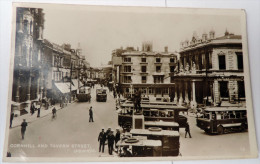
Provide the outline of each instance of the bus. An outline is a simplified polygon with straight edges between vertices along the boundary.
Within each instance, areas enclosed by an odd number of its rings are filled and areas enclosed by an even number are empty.
[[[247,130],[248,129],[247,118],[247,112],[245,107],[209,107],[211,108],[207,108],[203,111],[201,116],[197,118],[196,123],[197,121],[197,127],[198,127],[208,133],[222,134],[236,131],[242,132]]]
[[[91,88],[86,86],[84,86],[80,87],[77,91],[77,95],[76,95],[79,102],[86,102],[91,100]]]
[[[180,144],[179,138],[180,138],[179,132],[175,131],[166,130],[162,130],[159,128],[150,128],[148,129],[133,129],[130,131],[130,135],[131,133],[133,137],[138,136],[146,136],[148,140],[160,140],[162,143],[162,156],[177,156],[181,153],[179,152]]]
[[[185,126],[187,122],[187,118],[179,113],[182,112],[187,112],[188,108],[182,106],[172,105],[158,104],[160,105],[141,104],[142,113],[144,116],[144,121],[159,121],[172,122],[176,122],[178,123],[180,128],[185,127]],[[121,106],[118,110],[118,125],[124,128],[131,128],[132,124],[132,119],[134,112],[134,105],[132,104],[125,103],[121,105]]]
[[[101,101],[106,102],[107,100],[107,96],[106,89],[96,89],[96,101],[100,102]]]

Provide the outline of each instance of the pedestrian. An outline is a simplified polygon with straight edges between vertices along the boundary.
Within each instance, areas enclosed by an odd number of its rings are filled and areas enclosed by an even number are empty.
[[[119,128],[116,129],[115,142],[115,148],[117,149],[118,148],[117,143],[120,139],[120,133]]]
[[[55,107],[53,106],[51,107],[53,107],[52,111],[53,117],[54,119],[56,116],[56,111],[57,111]]]
[[[101,152],[101,146],[102,148],[102,153],[104,153],[104,150],[106,138],[106,133],[104,132],[104,128],[102,128],[102,130],[99,134],[98,138],[99,144],[99,152]]]
[[[35,110],[34,101],[31,105],[30,111],[31,113],[31,115],[33,115]]]
[[[10,128],[12,128],[12,122],[14,117],[14,113],[12,112],[11,111],[10,120]]]
[[[93,118],[93,114],[92,105],[89,110],[89,122],[94,122]]]
[[[114,90],[113,93],[114,98],[116,98],[116,92]]]
[[[37,117],[40,117],[40,107],[38,107],[37,110]]]
[[[27,125],[26,119],[23,119],[23,121],[21,125],[21,131],[22,139],[24,139],[24,137]]]
[[[113,151],[113,147],[115,139],[113,132],[113,130],[111,130],[108,135],[107,137],[108,141],[108,147],[109,155],[110,155],[114,154],[112,153]]]
[[[188,121],[185,126],[185,139],[188,132],[190,138],[192,138],[190,133],[190,129]]]

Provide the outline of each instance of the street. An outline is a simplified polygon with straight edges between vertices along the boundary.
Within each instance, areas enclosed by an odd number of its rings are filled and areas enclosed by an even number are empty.
[[[198,156],[196,157],[203,156],[220,157],[231,156],[239,158],[250,154],[250,148],[248,132],[234,133],[223,134],[223,135],[208,134],[196,126],[196,117],[193,115],[189,114],[188,119],[189,124],[192,138],[187,137],[186,139],[185,136],[185,129],[183,128],[180,129],[180,151],[182,155],[183,156],[187,157]]]
[[[92,91],[91,95],[92,95],[91,103],[87,102],[78,103],[78,102],[71,104],[57,112],[57,118],[53,120],[50,115],[28,124],[24,140],[21,139],[21,127],[10,129],[9,146],[12,157],[19,156],[42,157],[83,156],[81,157],[95,156],[99,156],[98,147],[98,136],[101,128],[105,128],[105,130],[109,127],[115,130],[117,126],[117,115],[115,109],[115,102],[111,93],[107,93],[107,102],[96,102],[95,87]],[[89,123],[89,109],[91,105],[93,107],[94,119],[94,123]],[[20,146],[25,146],[28,148],[17,148],[18,144],[23,144]],[[108,154],[107,145],[106,145],[104,154]]]
[[[85,102],[80,103],[78,102],[71,104],[57,112],[57,118],[53,120],[50,115],[47,116],[28,124],[24,140],[21,139],[21,131],[20,127],[10,129],[9,146],[9,150],[14,158],[21,155],[29,157],[84,157],[109,156],[107,145],[106,145],[104,154],[98,152],[98,148],[99,144],[97,139],[98,135],[102,128],[106,130],[109,126],[114,130],[118,127],[117,122],[117,114],[115,110],[115,100],[112,95],[112,92],[108,92],[107,97],[107,102],[96,102],[95,87],[92,91],[92,98],[91,103]],[[226,154],[239,157],[250,154],[249,140],[247,132],[241,133],[233,133],[221,135],[210,135],[196,127],[196,118],[189,114],[188,119],[190,126],[192,138],[185,138],[185,128],[180,128],[180,149],[181,155],[186,157],[197,156],[214,156],[216,157],[225,156]],[[94,117],[94,122],[89,124],[89,109],[91,105],[93,107]]]

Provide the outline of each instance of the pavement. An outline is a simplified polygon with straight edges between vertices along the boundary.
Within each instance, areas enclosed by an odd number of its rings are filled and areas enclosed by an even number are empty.
[[[20,126],[23,121],[23,119],[26,119],[26,122],[29,123],[33,122],[34,121],[39,120],[39,119],[47,116],[51,114],[52,114],[52,108],[51,106],[47,109],[44,108],[46,107],[42,107],[40,113],[40,117],[37,117],[37,110],[33,115],[30,113],[26,114],[16,117],[14,117],[12,124],[12,128],[14,128]],[[67,107],[61,108],[59,103],[55,104],[54,107],[55,107],[57,111],[63,109]],[[67,106],[71,105],[73,103],[75,102],[72,102],[72,103],[68,103]]]

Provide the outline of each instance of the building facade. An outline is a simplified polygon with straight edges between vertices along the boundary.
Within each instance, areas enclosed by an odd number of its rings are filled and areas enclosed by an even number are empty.
[[[177,58],[177,53],[168,52],[168,47],[165,47],[165,50],[162,52],[157,52],[153,51],[153,46],[151,42],[144,42],[142,45],[142,50],[140,51],[133,48],[128,48],[121,52],[123,53],[112,54],[112,60],[117,59],[113,61],[113,75],[112,77],[115,82],[120,88],[124,96],[132,96],[132,94],[138,90],[141,90],[143,95],[152,95],[156,97],[170,97],[174,83],[174,72],[176,68]]]
[[[195,32],[190,41],[181,42],[179,66],[175,75],[174,80],[176,84],[174,90],[174,101],[183,104],[185,103],[193,108],[196,108],[198,104],[220,105],[220,104],[225,102],[230,103],[242,103],[245,99],[244,79],[243,64],[242,39],[240,35],[235,35],[226,31],[224,36],[215,38],[215,31],[210,31],[208,36],[205,32],[200,39]]]
[[[32,100],[37,100],[42,97],[44,84],[44,79],[42,75],[42,64],[43,48],[42,43],[43,39],[44,17],[43,10],[38,8],[17,8],[16,17],[17,18],[16,27],[15,54],[14,59],[14,68],[12,98],[13,101],[19,104],[20,109],[28,108]]]

